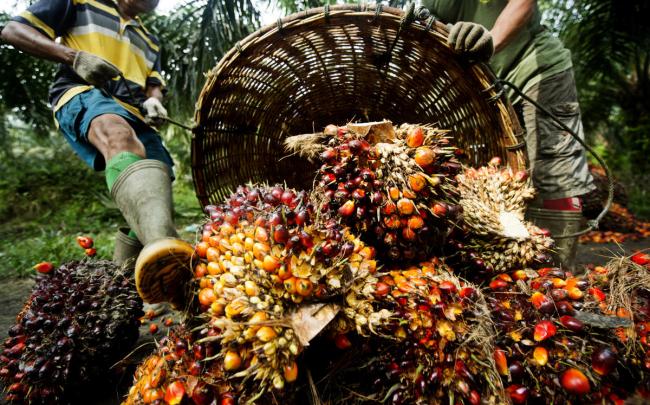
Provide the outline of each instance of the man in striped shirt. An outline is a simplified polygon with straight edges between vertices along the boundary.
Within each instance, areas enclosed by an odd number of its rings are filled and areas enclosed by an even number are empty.
[[[184,285],[178,282],[188,277],[189,272],[186,266],[192,253],[191,246],[178,238],[173,221],[171,184],[173,162],[154,126],[167,114],[162,104],[164,83],[161,73],[160,46],[156,38],[144,26],[137,15],[153,11],[159,0],[39,0],[2,28],[2,39],[29,54],[60,63],[50,91],[49,100],[54,112],[56,125],[78,155],[95,170],[105,170],[107,187],[132,230],[118,232],[114,260],[119,263],[135,258],[136,284],[144,300],[150,302],[165,300],[181,303],[183,291],[166,291],[166,285]]]

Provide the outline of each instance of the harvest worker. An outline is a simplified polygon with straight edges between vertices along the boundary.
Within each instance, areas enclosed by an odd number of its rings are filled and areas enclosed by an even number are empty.
[[[160,46],[156,38],[144,26],[137,15],[154,11],[159,0],[39,0],[7,24],[1,31],[2,39],[29,54],[59,63],[59,67],[50,90],[49,101],[53,109],[57,127],[79,157],[95,170],[104,170],[108,189],[131,229],[118,233],[114,255],[118,263],[137,257],[135,265],[137,287],[145,302],[158,302],[166,298],[179,303],[183,291],[166,291],[164,286],[183,285],[175,282],[184,277],[189,270],[179,263],[189,263],[193,247],[178,238],[173,221],[171,182],[173,162],[154,126],[167,114],[162,104],[164,81],[161,75]]]
[[[451,48],[470,59],[489,62],[497,76],[514,84],[529,97],[548,109],[582,138],[584,137],[574,77],[570,51],[540,23],[540,12],[536,0],[423,0],[424,5],[431,13],[445,22],[452,24],[447,42]],[[538,200],[529,212],[531,218],[538,226],[550,229],[554,236],[573,233],[564,231],[579,225],[582,215],[582,205],[579,197],[594,189],[583,147],[573,138],[533,105],[510,92],[509,96],[525,127],[527,149],[534,186],[538,192]],[[575,255],[576,238],[556,240],[560,262],[570,268]]]

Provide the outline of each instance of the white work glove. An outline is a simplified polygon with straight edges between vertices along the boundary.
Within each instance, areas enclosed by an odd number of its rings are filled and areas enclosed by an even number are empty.
[[[106,84],[106,82],[120,75],[120,71],[116,66],[100,57],[84,51],[78,51],[73,62],[72,68],[83,80],[92,85],[101,88]]]
[[[143,104],[143,109],[145,113],[145,121],[148,125],[157,126],[163,123],[163,119],[168,117],[167,111],[164,107],[159,99],[155,97],[149,97]]]

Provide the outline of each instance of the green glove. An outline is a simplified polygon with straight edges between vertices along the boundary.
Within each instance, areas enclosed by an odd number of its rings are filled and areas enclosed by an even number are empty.
[[[114,65],[100,57],[84,51],[79,51],[76,55],[72,66],[74,71],[86,82],[97,87],[103,87],[107,81],[113,79],[121,74],[120,70]]]
[[[492,56],[494,52],[493,40],[489,31],[482,25],[474,23],[461,21],[456,23],[451,27],[448,39],[449,46],[456,52],[475,61],[487,62]]]

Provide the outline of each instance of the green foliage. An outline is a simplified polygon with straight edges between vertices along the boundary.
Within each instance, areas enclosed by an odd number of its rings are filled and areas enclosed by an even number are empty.
[[[46,134],[51,126],[52,114],[47,102],[48,89],[56,68],[55,64],[34,58],[19,52],[11,46],[0,42],[0,82],[0,117],[9,112],[22,120],[31,124],[37,134],[42,136]],[[0,13],[0,27],[9,21],[10,16],[5,13]]]
[[[154,15],[147,16],[146,23],[158,37],[162,44],[163,69],[168,85],[170,110],[175,117],[184,118],[192,117],[194,111],[194,101],[197,100],[205,80],[205,74],[215,67],[220,58],[240,40],[259,27],[259,12],[251,0],[186,0],[168,16]]]

